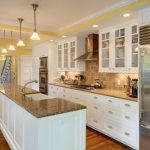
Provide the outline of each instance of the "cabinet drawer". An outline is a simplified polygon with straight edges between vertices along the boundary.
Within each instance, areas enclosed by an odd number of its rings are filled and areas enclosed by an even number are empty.
[[[119,132],[117,124],[112,121],[108,120],[106,120],[105,123],[104,127],[105,125],[105,131],[108,135],[109,134],[114,137],[118,138],[119,136]]]
[[[107,105],[107,107],[112,107],[117,108],[121,107],[119,105],[119,100],[115,98],[111,97],[106,97],[105,100],[105,105]]]
[[[136,135],[137,131],[133,128],[129,128],[131,129],[125,128],[121,130],[120,131],[120,138],[125,142],[128,144],[132,145],[132,146],[136,147],[137,139],[137,133]]]
[[[104,111],[105,119],[113,120],[113,121],[117,122],[119,120],[120,116],[120,114],[118,110],[112,107],[111,108],[109,107],[105,107]]]
[[[87,121],[87,123],[88,125],[98,129],[101,129],[103,126],[103,121],[102,114],[93,112],[87,112],[87,118],[88,116]]]
[[[120,103],[121,110],[125,112],[138,112],[138,102],[132,102],[125,100],[121,100]]]
[[[119,119],[120,121],[120,125],[123,127],[133,128],[137,128],[138,127],[139,119],[137,114],[136,113],[128,112],[123,112],[125,113],[121,113],[121,118]]]

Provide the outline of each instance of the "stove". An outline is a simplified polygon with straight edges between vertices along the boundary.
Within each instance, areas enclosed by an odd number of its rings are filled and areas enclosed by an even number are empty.
[[[98,89],[102,89],[102,87],[98,87],[87,85],[71,85],[72,88],[82,89],[87,90],[93,90]]]

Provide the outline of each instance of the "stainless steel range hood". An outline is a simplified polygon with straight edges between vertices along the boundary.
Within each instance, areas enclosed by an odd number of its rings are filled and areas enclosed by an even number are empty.
[[[98,48],[99,50],[98,45],[98,41],[99,37],[98,34],[91,34],[86,38],[85,51],[87,52],[74,60],[81,61],[94,60],[98,60]]]

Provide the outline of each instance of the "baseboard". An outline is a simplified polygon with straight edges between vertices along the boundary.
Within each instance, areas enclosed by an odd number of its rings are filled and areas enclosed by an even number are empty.
[[[0,121],[0,129],[2,133],[5,138],[5,140],[6,140],[8,144],[11,149],[12,150],[17,150],[17,149],[12,140],[5,129],[1,123]]]

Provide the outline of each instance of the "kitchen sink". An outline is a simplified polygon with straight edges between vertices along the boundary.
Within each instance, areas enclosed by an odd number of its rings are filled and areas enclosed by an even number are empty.
[[[25,95],[25,99],[30,100],[38,100],[36,101],[41,100],[50,99],[55,98],[41,93],[37,93],[35,94],[29,94]]]

